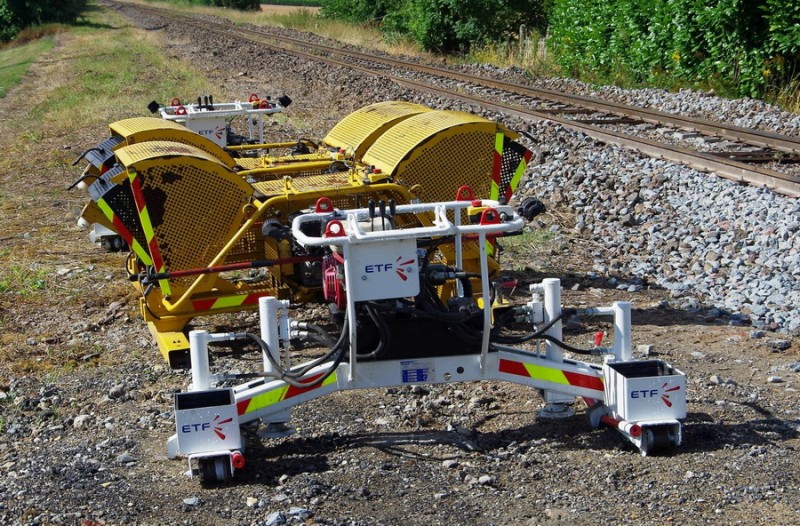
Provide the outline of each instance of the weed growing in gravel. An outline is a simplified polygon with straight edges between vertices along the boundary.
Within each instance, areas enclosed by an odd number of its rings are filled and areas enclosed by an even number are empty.
[[[500,244],[503,250],[503,258],[524,263],[531,261],[534,254],[548,246],[555,237],[552,232],[545,230],[529,230],[525,229],[522,234],[513,236],[505,237],[500,240]]]
[[[543,41],[535,34],[521,42],[516,40],[510,40],[503,43],[487,45],[483,47],[474,49],[462,59],[464,63],[485,63],[507,68],[512,67],[522,68],[532,75],[537,76],[554,76],[561,70],[548,54]]]
[[[776,96],[776,103],[791,112],[800,113],[800,81],[795,81],[782,89]]]
[[[34,263],[26,267],[19,264],[13,264],[0,271],[0,293],[5,294],[14,294],[22,296],[29,296],[45,289],[47,284],[46,279],[48,272],[45,268],[36,268]]]

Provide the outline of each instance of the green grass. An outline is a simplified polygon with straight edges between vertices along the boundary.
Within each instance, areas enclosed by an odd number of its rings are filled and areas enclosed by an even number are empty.
[[[37,96],[49,104],[31,107],[30,122],[35,124],[27,130],[25,140],[36,143],[44,138],[69,134],[92,122],[112,122],[126,117],[150,115],[145,106],[152,100],[164,103],[176,96],[190,100],[203,95],[213,95],[219,100],[226,98],[201,72],[164,54],[158,45],[160,36],[133,27],[111,10],[89,10],[83,23],[72,28],[64,46],[55,50],[52,57],[54,64],[48,64]]]
[[[45,269],[37,268],[33,266],[25,267],[18,264],[12,264],[0,273],[0,294],[4,294],[8,293],[23,296],[28,296],[33,295],[46,288],[46,278],[49,272]]]
[[[555,237],[553,233],[548,230],[536,229],[529,230],[525,229],[521,234],[512,236],[504,237],[500,241],[507,255],[515,257],[529,257],[535,250],[539,250],[550,243]]]
[[[40,56],[54,47],[53,38],[42,38],[42,39],[20,46],[7,48],[0,51],[0,98],[4,97],[10,88],[16,85],[27,71],[30,65]]]
[[[320,18],[318,14],[310,10],[302,7],[294,11],[283,14],[270,14],[270,23],[277,26],[312,32],[319,28],[320,24],[324,23]]]
[[[546,48],[540,36],[534,33],[526,41],[510,40],[500,43],[491,43],[481,47],[476,47],[460,60],[467,63],[486,63],[505,68],[516,67],[523,69],[533,76],[550,76],[557,75],[560,69],[547,52]]]

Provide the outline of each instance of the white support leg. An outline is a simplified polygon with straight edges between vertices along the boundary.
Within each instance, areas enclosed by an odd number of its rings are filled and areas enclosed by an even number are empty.
[[[481,351],[481,371],[485,370],[490,340],[491,322],[492,308],[490,295],[488,269],[487,240],[485,234],[481,233],[479,237],[480,260],[481,266],[482,295],[483,301],[483,329]]]
[[[545,406],[540,412],[540,417],[552,419],[572,417],[575,411],[569,406],[574,402],[574,397],[550,390],[544,390]],[[555,278],[548,278],[543,280],[541,285],[544,296],[544,321],[546,325],[561,315],[560,280]],[[546,341],[546,359],[556,364],[563,363],[563,354],[562,349],[552,342]],[[557,340],[562,342],[562,322],[559,320],[545,333]]]
[[[193,330],[189,332],[190,354],[192,381],[190,391],[199,391],[211,388],[209,365],[208,348],[209,335],[207,331],[199,330]]]
[[[288,316],[281,315],[279,320],[279,311],[285,313],[285,306],[283,302],[274,297],[261,297],[259,301],[259,309],[261,337],[268,346],[268,351],[276,363],[281,363],[280,348],[280,336],[283,318],[285,318],[288,325]],[[259,436],[270,437],[285,436],[293,432],[287,424],[291,419],[291,413],[289,409],[280,413],[270,416],[268,422],[264,422],[266,427],[259,431]],[[273,373],[277,372],[270,359],[265,355],[263,359],[265,372]]]
[[[616,302],[612,304],[614,316],[614,352],[616,360],[625,362],[632,360],[632,346],[631,323],[631,306],[630,302]]]

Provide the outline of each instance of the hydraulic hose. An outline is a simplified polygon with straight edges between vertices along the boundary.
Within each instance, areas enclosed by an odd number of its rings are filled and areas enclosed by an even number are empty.
[[[377,347],[372,351],[368,353],[362,353],[355,355],[360,359],[370,359],[378,357],[389,347],[390,333],[388,326],[383,318],[379,314],[374,306],[374,305],[367,303],[364,307],[366,312],[377,328],[379,340]]]
[[[329,352],[299,369],[295,369],[285,370],[277,361],[270,351],[268,344],[257,335],[250,333],[242,333],[242,335],[252,340],[261,348],[276,372],[272,374],[263,374],[263,376],[273,376],[295,387],[302,388],[306,388],[313,387],[320,384],[332,374],[341,362],[344,355],[343,351],[346,347],[345,343],[347,340],[347,322],[345,322],[342,333],[336,344]],[[330,368],[317,378],[309,382],[303,382],[297,380],[302,377],[310,370],[332,357],[335,353],[337,355]]]

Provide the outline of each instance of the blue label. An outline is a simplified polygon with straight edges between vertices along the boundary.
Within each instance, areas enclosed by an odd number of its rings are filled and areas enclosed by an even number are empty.
[[[429,374],[429,369],[425,368],[419,369],[408,369],[402,371],[402,379],[403,383],[422,382],[427,381]]]

